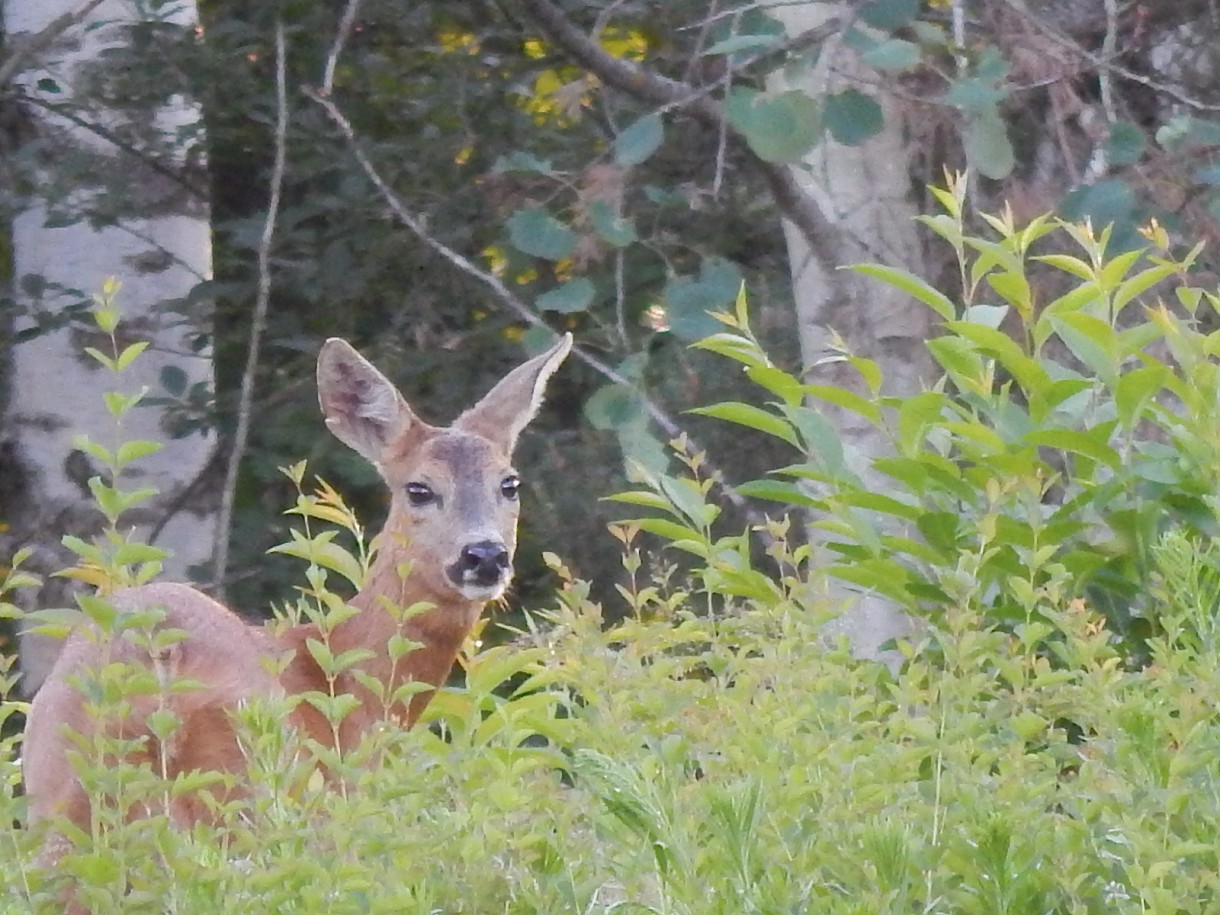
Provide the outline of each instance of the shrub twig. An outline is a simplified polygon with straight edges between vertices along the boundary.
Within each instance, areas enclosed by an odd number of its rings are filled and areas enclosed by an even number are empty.
[[[270,259],[285,172],[287,119],[286,59],[284,26],[281,19],[276,25],[276,88],[277,114],[274,143],[274,160],[268,207],[258,251],[258,284],[240,393],[236,425],[227,465],[220,512],[216,532],[214,588],[216,598],[223,602],[228,561],[229,531],[240,463],[247,444],[251,410],[262,335],[265,329],[271,289]]]

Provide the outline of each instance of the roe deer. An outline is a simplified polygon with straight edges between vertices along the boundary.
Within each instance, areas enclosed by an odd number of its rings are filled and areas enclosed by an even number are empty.
[[[502,595],[511,577],[520,482],[509,461],[518,436],[540,407],[545,385],[570,350],[571,336],[566,334],[552,349],[514,369],[447,429],[421,422],[394,386],[344,340],[330,338],[320,350],[317,369],[319,400],[329,431],[377,467],[392,494],[390,508],[365,585],[350,602],[356,613],[333,627],[328,644],[334,655],[358,647],[373,654],[339,675],[334,691],[353,694],[359,703],[342,721],[337,736],[339,752],[346,752],[388,715],[383,703],[353,675],[357,669],[383,683],[387,697],[403,682],[416,681],[434,687],[389,710],[389,718],[410,728],[449,673],[462,644],[488,602]],[[277,635],[245,622],[217,602],[184,584],[154,583],[115,592],[112,604],[121,609],[162,608],[166,615],[162,626],[181,630],[186,636],[152,660],[149,650],[121,635],[105,641],[97,632],[74,631],[30,709],[22,758],[31,825],[61,815],[88,832],[91,803],[72,766],[73,734],[88,738],[98,730],[144,741],[135,762],[146,760],[171,777],[196,769],[240,774],[246,766],[229,713],[237,704],[253,697],[329,691],[327,679],[305,644],[320,635],[315,624],[296,625]],[[76,684],[79,675],[113,660],[146,665],[162,678],[186,678],[202,685],[192,689],[130,698],[131,712],[105,725],[91,720]],[[296,731],[332,747],[336,737],[325,717],[309,701],[298,701],[288,720]],[[185,826],[208,815],[201,798],[185,795],[172,801],[171,820]],[[176,714],[179,725],[174,736],[160,745],[147,722],[160,703]],[[423,645],[392,663],[387,646],[396,632]],[[386,610],[386,600],[401,608],[425,602],[432,608],[402,621]],[[268,656],[287,661],[278,679],[263,662]],[[47,840],[65,850],[65,836]]]

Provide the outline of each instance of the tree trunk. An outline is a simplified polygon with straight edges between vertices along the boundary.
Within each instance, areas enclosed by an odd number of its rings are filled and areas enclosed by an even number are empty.
[[[858,376],[847,362],[828,360],[837,334],[852,352],[877,361],[885,372],[885,394],[916,393],[932,367],[924,345],[932,330],[931,314],[924,306],[890,287],[838,268],[854,263],[879,262],[896,268],[916,269],[921,257],[914,219],[918,212],[911,198],[911,162],[906,150],[902,115],[885,95],[875,95],[885,114],[883,130],[860,146],[846,147],[827,137],[793,170],[797,180],[839,230],[811,246],[805,234],[785,223],[803,362],[808,380],[857,388]],[[861,656],[879,658],[882,643],[909,630],[909,621],[888,602],[873,595],[853,596],[838,624]],[[850,86],[863,90],[871,81],[858,79],[868,73],[853,51],[834,38],[823,47],[817,66],[796,83],[774,79],[772,89],[798,89],[817,99]],[[824,408],[839,430],[851,466],[883,487],[884,479],[871,471],[871,461],[889,451],[885,437],[864,419],[849,411]],[[793,36],[851,12],[845,3],[776,4],[770,11]]]
[[[89,130],[48,109],[87,105],[87,95],[112,76],[102,54],[124,46],[139,15],[129,3],[107,0],[64,30],[62,17],[82,7],[78,0],[6,0],[3,12],[12,50],[34,35],[47,38],[38,54],[22,61],[15,81],[25,99],[27,142],[42,150],[35,183],[40,192],[25,199],[11,226],[17,335],[49,320],[57,327],[13,345],[7,367],[9,396],[3,420],[6,494],[1,492],[11,545],[35,547],[31,569],[46,575],[74,562],[59,540],[66,533],[89,538],[100,531],[102,517],[92,506],[87,480],[99,471],[72,442],[80,434],[112,447],[118,433],[102,399],[113,378],[81,351],[86,344],[107,350],[109,343],[69,308],[99,291],[108,276],[121,281],[122,341],[149,340],[152,346],[122,378],[125,392],[146,387],[151,395],[182,394],[210,402],[212,391],[211,349],[196,342],[206,339],[209,314],[191,314],[186,295],[211,273],[210,227],[206,200],[178,180],[202,161],[198,127],[201,115],[197,101],[177,93],[157,108],[74,109],[101,130]],[[123,420],[122,438],[161,441],[164,449],[134,466],[140,485],[155,487],[161,495],[124,518],[169,553],[165,576],[187,580],[192,568],[209,562],[214,541],[215,505],[194,495],[215,444],[212,435],[197,432],[173,438],[183,413],[162,405],[138,407]],[[25,692],[37,689],[59,649],[58,642],[26,634],[20,645]],[[102,139],[131,131],[158,138],[168,152],[153,163]],[[43,608],[71,604],[68,581],[50,578],[29,603]],[[64,185],[63,162],[89,160],[100,186]],[[179,3],[153,34],[195,27],[195,4]],[[107,220],[102,202],[116,179],[128,214]]]

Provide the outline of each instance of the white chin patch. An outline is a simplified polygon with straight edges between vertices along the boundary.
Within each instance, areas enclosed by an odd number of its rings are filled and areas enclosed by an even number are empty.
[[[506,588],[507,582],[500,582],[493,585],[479,585],[472,583],[463,584],[459,589],[463,597],[472,601],[491,601],[502,596]]]

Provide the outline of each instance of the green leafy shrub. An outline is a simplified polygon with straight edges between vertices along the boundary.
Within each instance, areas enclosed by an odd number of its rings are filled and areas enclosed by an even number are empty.
[[[273,701],[240,712],[253,793],[217,828],[174,829],[162,816],[124,822],[113,806],[52,874],[36,865],[39,837],[24,828],[16,762],[3,759],[0,912],[58,911],[57,892],[69,880],[96,911],[156,912],[734,913],[1206,913],[1220,906],[1220,663],[1217,658],[1220,552],[1190,523],[1153,537],[1140,561],[1142,611],[1158,623],[1143,642],[1148,664],[1124,665],[1125,643],[1085,599],[1058,552],[1032,566],[1021,621],[996,613],[1000,595],[1024,593],[997,573],[997,532],[1036,516],[1030,505],[981,480],[999,449],[980,451],[974,423],[989,429],[986,391],[976,394],[978,415],[962,413],[955,382],[931,392],[956,421],[932,411],[907,460],[918,462],[928,441],[944,441],[943,467],[968,454],[959,474],[987,496],[961,498],[963,548],[950,565],[895,538],[891,557],[912,583],[922,574],[931,587],[925,644],[904,644],[901,670],[855,659],[825,632],[836,605],[827,595],[826,573],[845,574],[851,554],[829,571],[784,518],[758,532],[720,532],[712,492],[697,458],[687,458],[688,473],[617,497],[654,515],[615,528],[628,578],[621,594],[631,612],[613,627],[557,556],[549,559],[560,586],[546,620],[531,620],[512,645],[467,648],[464,684],[447,690],[429,707],[429,727],[378,732],[350,760],[334,760],[338,784],[332,790],[302,762]],[[304,527],[283,550],[307,562],[301,605],[284,615],[343,612],[333,581],[358,577],[367,559],[358,526],[335,494],[323,487],[292,507]],[[737,354],[755,380],[789,395],[771,409],[723,404],[708,411],[815,442],[819,419],[774,367],[758,359],[742,313],[733,332],[705,344]],[[112,797],[177,790],[146,767],[114,767],[82,752],[79,772]],[[662,535],[693,559],[689,577],[645,565],[640,537],[645,530]],[[861,516],[887,539],[886,511],[847,500],[831,526]],[[793,493],[825,507],[839,478],[825,475],[822,494]],[[96,555],[97,580],[116,573],[113,549]],[[99,706],[113,712],[126,686],[118,681]],[[760,564],[748,541],[759,532],[769,544]],[[4,716],[19,709],[2,678]],[[877,409],[903,416],[903,403],[881,400]],[[1166,408],[1149,400],[1143,419]]]
[[[963,301],[956,302],[913,275],[874,264],[855,268],[907,292],[943,318],[942,333],[927,344],[944,375],[926,390],[907,396],[887,396],[878,364],[843,350],[837,355],[859,371],[859,389],[807,383],[773,365],[750,332],[744,305],[720,317],[727,329],[696,344],[739,362],[772,400],[764,408],[732,401],[697,411],[761,431],[793,445],[797,461],[741,489],[748,494],[812,510],[836,577],[887,596],[918,617],[935,618],[971,592],[982,596],[987,618],[1010,627],[1030,622],[1039,601],[1088,597],[1125,641],[1125,653],[1145,658],[1144,640],[1159,627],[1150,601],[1151,550],[1165,530],[1179,527],[1205,539],[1216,535],[1220,463],[1216,320],[1220,296],[1193,283],[1189,271],[1199,246],[1180,259],[1169,254],[1167,234],[1154,223],[1144,231],[1148,247],[1108,255],[1109,233],[1044,217],[1018,228],[1009,214],[985,217],[990,235],[968,233],[964,219],[964,178],[934,192],[946,211],[922,221],[954,248],[959,260]],[[891,452],[875,460],[848,451],[824,413],[826,407],[858,414],[885,437]],[[646,522],[654,531],[680,539],[680,534]]]

